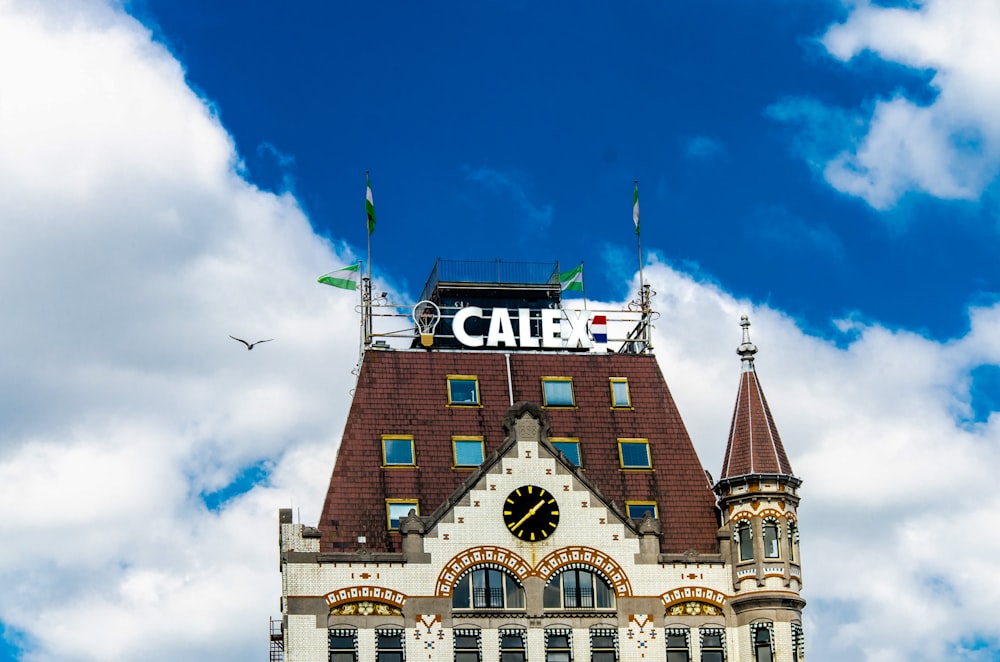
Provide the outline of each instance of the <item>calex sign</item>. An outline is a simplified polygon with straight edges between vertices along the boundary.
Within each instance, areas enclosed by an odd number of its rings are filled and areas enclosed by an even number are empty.
[[[484,310],[476,305],[460,309],[453,319],[453,332],[456,339],[466,347],[493,347],[548,348],[559,349],[592,348],[593,341],[587,329],[593,312],[584,310],[540,309],[540,336],[531,335],[532,309],[522,308],[516,311],[519,333],[515,333],[510,310],[503,308],[495,308],[490,311],[488,335],[470,335],[465,329],[466,321],[473,317],[484,319]],[[562,334],[563,322],[568,323],[568,335]]]

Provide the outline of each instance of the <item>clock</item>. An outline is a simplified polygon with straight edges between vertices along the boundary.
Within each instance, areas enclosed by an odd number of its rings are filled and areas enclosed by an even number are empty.
[[[509,531],[518,538],[530,542],[535,542],[546,539],[555,529],[559,521],[559,507],[553,495],[540,487],[532,485],[526,485],[513,490],[504,502],[503,511],[503,519]]]

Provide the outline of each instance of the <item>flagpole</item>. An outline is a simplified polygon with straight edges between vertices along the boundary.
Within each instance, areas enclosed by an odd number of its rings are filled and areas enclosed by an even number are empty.
[[[643,273],[643,266],[641,246],[641,237],[639,219],[637,206],[638,204],[638,194],[637,190],[638,184],[638,180],[634,180],[635,190],[635,199],[634,218],[636,225],[637,246],[639,267],[640,283],[640,292],[644,284]]]
[[[581,261],[581,267],[580,265],[581,275],[581,280],[582,290],[584,302],[584,310],[587,310],[587,302],[585,286],[585,282],[586,282],[584,274],[584,261]]]
[[[367,276],[363,278],[362,295],[362,324],[363,346],[368,347],[371,342],[372,327],[371,318],[371,273],[372,269],[371,256],[371,236],[373,232],[371,212],[369,210],[369,204],[373,209],[373,204],[371,200],[370,173],[366,169],[366,213],[365,218],[367,241]]]

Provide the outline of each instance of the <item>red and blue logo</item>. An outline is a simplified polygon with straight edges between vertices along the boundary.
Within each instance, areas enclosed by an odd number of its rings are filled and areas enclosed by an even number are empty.
[[[595,315],[590,325],[590,329],[594,342],[599,343],[607,343],[607,323],[605,315]]]

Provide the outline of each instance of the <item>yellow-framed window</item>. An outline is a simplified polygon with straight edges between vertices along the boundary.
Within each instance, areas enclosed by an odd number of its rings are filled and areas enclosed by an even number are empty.
[[[484,438],[481,436],[452,436],[453,456],[453,468],[474,468],[480,466],[484,460]]]
[[[481,401],[479,384],[477,375],[463,375],[451,374],[446,376],[447,380],[447,388],[448,406],[453,407],[477,407],[482,406]]]
[[[568,376],[545,376],[541,378],[542,385],[543,407],[576,407],[573,383],[573,378]]]
[[[658,510],[656,501],[632,501],[626,500],[625,504],[627,514],[630,519],[642,519],[647,512],[649,513],[652,518],[658,518]]]
[[[611,399],[611,407],[614,409],[631,409],[632,407],[628,378],[624,377],[610,377],[609,384]]]
[[[578,466],[582,466],[582,460],[580,446],[580,442],[578,438],[553,438],[548,439],[556,449],[562,452],[573,465]]]
[[[405,435],[389,434],[381,436],[382,456],[382,467],[386,468],[399,467],[416,467],[415,456],[414,439],[412,435]]]
[[[398,530],[400,521],[407,516],[412,509],[419,516],[419,501],[412,499],[386,499],[387,528],[390,530]]]
[[[648,470],[652,469],[650,452],[648,439],[640,438],[623,438],[618,440],[618,446],[620,465],[620,469],[643,470]]]

